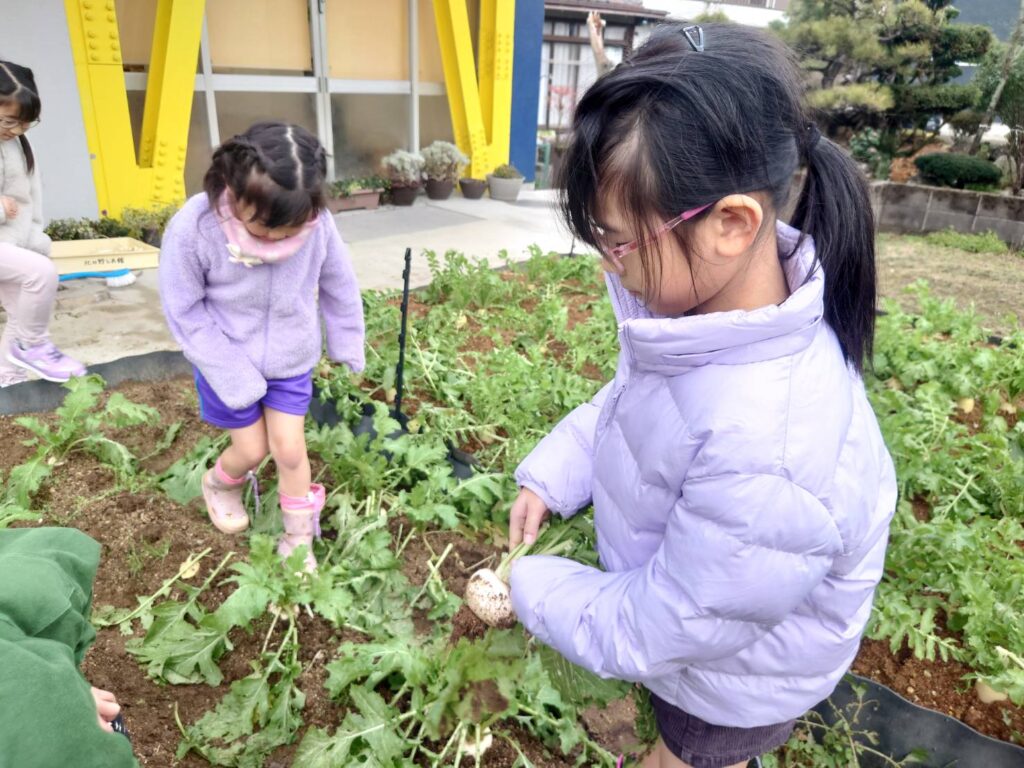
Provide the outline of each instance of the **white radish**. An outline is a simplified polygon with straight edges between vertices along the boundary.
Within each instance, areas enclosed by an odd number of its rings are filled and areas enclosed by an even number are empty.
[[[492,627],[509,628],[515,625],[516,619],[512,606],[510,589],[508,584],[499,577],[496,572],[490,569],[481,569],[473,574],[467,584],[464,597],[466,603],[472,612],[486,624]]]
[[[469,579],[464,594],[465,603],[476,616],[490,627],[509,628],[515,625],[517,619],[513,610],[509,582],[512,566],[515,561],[529,552],[536,555],[562,555],[573,548],[574,542],[566,538],[572,535],[569,525],[561,525],[554,528],[544,527],[534,544],[521,543],[505,556],[494,570],[487,568],[476,571]]]
[[[485,728],[481,731],[480,726],[475,726],[477,733],[475,739],[466,738],[465,742],[460,745],[459,754],[466,757],[474,758],[478,761],[483,757],[484,753],[490,749],[493,744],[493,736],[489,728]]]
[[[986,683],[980,680],[976,680],[975,689],[979,698],[984,704],[988,704],[1007,701],[1009,697],[1006,693],[1001,692],[994,689]]]

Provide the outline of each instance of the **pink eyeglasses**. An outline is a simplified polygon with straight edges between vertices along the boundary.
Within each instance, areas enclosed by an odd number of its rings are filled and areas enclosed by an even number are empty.
[[[681,223],[691,219],[715,205],[715,203],[710,203],[700,207],[683,212],[678,216],[665,222],[654,231],[652,240],[658,239]],[[620,271],[624,268],[621,259],[625,256],[639,249],[641,245],[641,240],[635,240],[606,250],[603,255],[608,260]]]

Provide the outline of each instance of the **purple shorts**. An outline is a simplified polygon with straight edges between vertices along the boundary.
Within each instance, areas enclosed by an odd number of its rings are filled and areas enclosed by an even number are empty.
[[[263,414],[264,407],[288,414],[303,416],[307,413],[312,397],[312,379],[311,372],[285,379],[268,380],[266,393],[261,400],[243,409],[231,409],[220,399],[198,369],[194,369],[194,378],[198,394],[202,420],[214,426],[225,429],[238,429],[247,427],[259,421]]]

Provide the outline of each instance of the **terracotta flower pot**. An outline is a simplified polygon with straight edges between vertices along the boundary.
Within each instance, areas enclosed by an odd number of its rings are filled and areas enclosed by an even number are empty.
[[[431,179],[427,179],[426,184],[426,190],[428,198],[435,200],[444,200],[450,197],[454,188],[454,183],[446,180]]]
[[[495,200],[510,202],[515,202],[523,183],[523,178],[499,178],[489,174],[487,180],[490,192],[490,197]]]
[[[373,210],[379,206],[382,190],[376,189],[374,190],[357,190],[344,197],[336,197],[328,198],[327,203],[328,210],[332,213],[361,209]]]
[[[393,204],[397,206],[412,206],[419,192],[420,187],[417,183],[416,185],[403,186],[393,185],[391,191],[391,199]]]
[[[463,197],[467,199],[480,199],[483,195],[486,189],[487,185],[485,181],[471,178],[462,178],[459,182],[460,187]]]

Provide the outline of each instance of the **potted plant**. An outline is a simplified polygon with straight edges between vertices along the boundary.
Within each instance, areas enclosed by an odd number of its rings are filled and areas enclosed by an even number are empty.
[[[328,186],[327,208],[333,213],[350,210],[362,209],[373,210],[379,206],[381,197],[387,186],[387,181],[377,175],[363,178],[348,178],[337,181]]]
[[[487,175],[487,179],[490,195],[492,199],[515,203],[523,182],[523,175],[512,164],[504,164],[496,168],[493,173]]]
[[[408,206],[413,204],[420,188],[420,182],[424,161],[421,155],[403,150],[398,150],[383,158],[382,163],[391,185],[391,200],[396,205]]]
[[[424,172],[427,178],[426,187],[428,198],[436,200],[443,200],[449,197],[459,176],[460,169],[468,163],[469,159],[454,144],[443,141],[436,141],[420,151],[424,161]]]
[[[469,199],[480,199],[483,195],[487,185],[486,181],[469,177],[462,177],[459,181],[461,191],[464,198]]]
[[[142,208],[125,208],[121,215],[121,222],[128,231],[129,235],[155,247],[160,247],[164,230],[169,220],[178,211],[178,206],[174,204],[167,204],[146,209]],[[108,236],[121,236],[118,234],[112,234]]]

